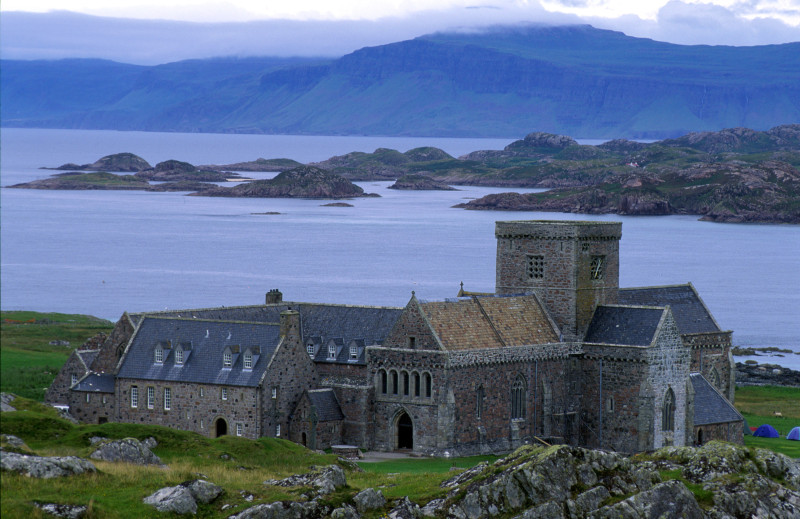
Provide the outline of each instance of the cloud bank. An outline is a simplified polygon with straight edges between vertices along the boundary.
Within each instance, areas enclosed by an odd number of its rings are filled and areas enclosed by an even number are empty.
[[[181,60],[222,56],[307,56],[338,57],[363,47],[385,44],[444,30],[474,30],[493,25],[531,23],[555,25],[590,24],[596,27],[621,31],[628,35],[682,44],[739,45],[759,45],[800,41],[800,28],[759,13],[752,2],[737,2],[730,7],[673,0],[662,7],[653,21],[630,15],[613,18],[594,18],[545,10],[540,4],[533,2],[496,6],[490,4],[441,10],[419,11],[408,15],[370,20],[268,20],[244,22],[208,23],[99,17],[62,11],[45,13],[5,12],[0,17],[0,57],[7,59],[101,58],[130,63],[150,65]],[[585,0],[559,0],[562,4],[583,5]],[[778,9],[786,0],[774,0]]]

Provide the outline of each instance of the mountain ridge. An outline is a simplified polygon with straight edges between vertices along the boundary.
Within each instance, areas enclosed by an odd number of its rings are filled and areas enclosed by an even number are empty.
[[[0,114],[4,126],[198,132],[469,137],[516,136],[533,130],[591,138],[619,138],[659,139],[732,127],[763,129],[800,121],[800,43],[743,47],[670,44],[587,26],[527,26],[468,33],[437,33],[380,46],[365,47],[337,59],[287,58],[223,58],[184,61],[151,67],[103,62],[3,61],[2,88],[4,97]]]

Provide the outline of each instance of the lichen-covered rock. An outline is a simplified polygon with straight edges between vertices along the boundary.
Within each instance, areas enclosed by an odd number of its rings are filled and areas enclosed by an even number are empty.
[[[4,392],[0,394],[0,411],[6,412],[17,411],[11,404],[16,397],[14,394]]]
[[[332,493],[337,489],[347,485],[346,477],[342,468],[337,465],[331,465],[305,474],[291,476],[282,480],[270,480],[264,481],[264,485],[272,485],[286,487],[299,486],[314,487],[320,496]]]
[[[189,489],[183,486],[180,485],[172,487],[165,487],[144,498],[143,502],[154,507],[160,512],[172,512],[180,515],[189,514],[196,514],[197,510],[197,504]]]
[[[360,515],[354,506],[344,504],[346,505],[339,508],[333,510],[330,515],[330,519],[360,519]]]
[[[441,514],[438,511],[443,510],[446,500],[441,498],[432,500],[423,507],[420,510],[422,517],[436,517]]]
[[[636,518],[649,519],[653,518],[664,519],[703,519],[703,512],[693,495],[681,482],[673,480],[657,484],[652,489],[635,495],[612,506],[606,506],[586,516],[595,519],[632,519]]]
[[[368,510],[372,510],[382,508],[386,505],[386,500],[381,491],[372,488],[368,488],[356,494],[353,498],[357,509],[360,513],[362,513]]]
[[[247,509],[239,513],[229,516],[229,519],[317,519],[330,514],[330,509],[321,505],[316,501],[312,501],[301,503],[284,501],[268,504],[260,504]]]
[[[181,483],[181,485],[188,490],[197,502],[205,504],[212,502],[223,493],[223,488],[208,481],[200,479],[193,480]]]
[[[387,515],[389,519],[417,519],[423,516],[419,506],[419,505],[410,501],[408,497],[404,497],[403,499],[397,501],[394,506]]]
[[[551,501],[525,511],[524,513],[514,518],[515,519],[564,519],[565,517],[562,505],[552,501]]]
[[[0,437],[0,442],[7,444],[11,447],[20,448],[25,446],[24,441],[17,436],[11,435],[2,434]]]
[[[81,505],[72,505],[53,503],[35,503],[35,506],[45,512],[53,516],[68,519],[82,519],[86,514],[87,510],[87,506]]]
[[[123,462],[141,465],[162,465],[161,460],[145,444],[134,438],[125,438],[125,439],[100,442],[97,449],[90,454],[90,458],[97,460],[116,462]]]
[[[0,469],[17,472],[27,476],[46,479],[81,474],[89,472],[96,472],[96,467],[89,461],[74,456],[62,457],[44,457],[0,451]]]
[[[785,519],[800,517],[800,493],[782,486],[759,474],[748,474],[734,480],[728,478],[704,484],[704,489],[713,492],[714,506],[709,513],[710,517],[751,517]]]

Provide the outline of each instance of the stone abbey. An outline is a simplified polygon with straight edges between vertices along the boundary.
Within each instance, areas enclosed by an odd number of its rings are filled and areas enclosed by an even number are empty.
[[[496,286],[494,294],[460,292],[452,300],[424,301],[413,295],[403,308],[288,302],[278,290],[270,290],[263,305],[124,314],[99,347],[74,351],[46,395],[48,402],[68,405],[75,418],[88,423],[111,421],[154,424],[194,431],[207,436],[280,437],[317,449],[343,444],[380,452],[401,449],[432,455],[461,455],[507,451],[528,442],[565,443],[628,453],[652,450],[667,445],[693,445],[716,439],[742,443],[743,419],[731,404],[735,390],[730,331],[721,330],[692,285],[619,288],[621,223],[577,221],[497,221]]]

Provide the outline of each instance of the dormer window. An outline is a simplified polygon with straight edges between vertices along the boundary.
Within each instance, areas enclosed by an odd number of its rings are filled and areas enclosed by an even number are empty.
[[[353,360],[357,360],[358,356],[358,350],[357,346],[350,346],[350,359]]]
[[[328,348],[328,358],[331,359],[335,359],[336,357],[336,348],[335,344],[330,344]]]
[[[244,355],[243,362],[243,367],[246,369],[252,369],[253,361],[253,356],[251,351],[247,350]]]
[[[175,351],[175,364],[178,365],[182,365],[184,362],[184,352],[183,350],[179,345]]]
[[[223,353],[223,368],[228,368],[232,367],[233,359],[233,355],[230,349],[226,349]]]
[[[161,345],[157,345],[155,349],[155,352],[154,357],[155,363],[159,363],[159,364],[163,363],[164,354],[164,350],[162,349]]]
[[[313,358],[314,354],[314,347],[313,343],[309,343],[306,348],[307,352],[309,355],[309,356]]]

